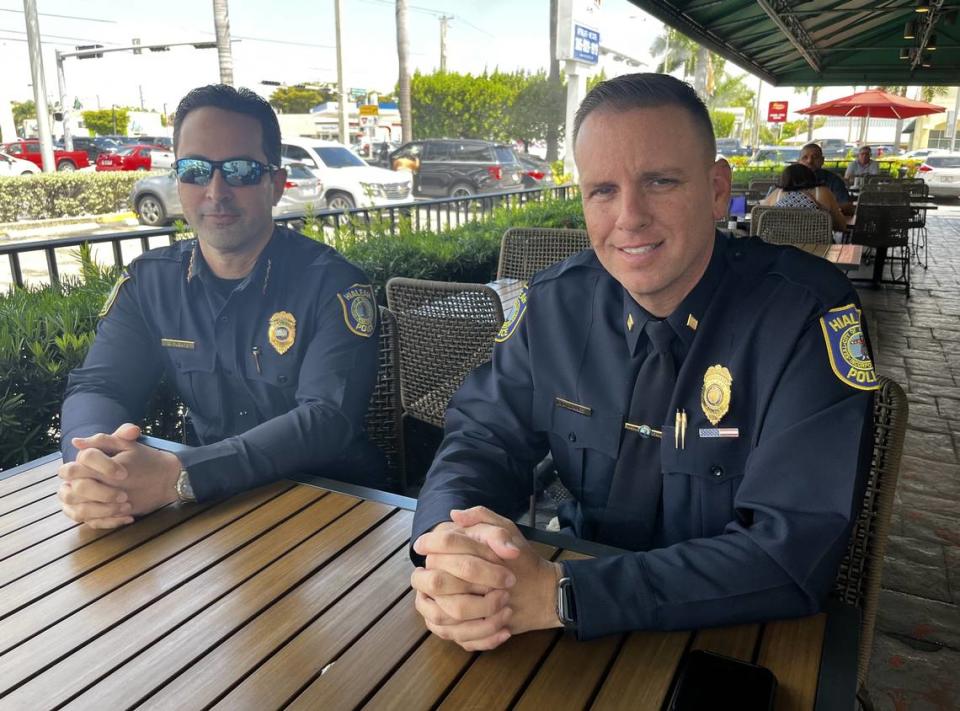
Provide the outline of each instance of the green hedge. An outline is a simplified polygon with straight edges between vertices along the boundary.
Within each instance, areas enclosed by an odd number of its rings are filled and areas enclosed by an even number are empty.
[[[0,222],[9,222],[101,214],[130,210],[129,197],[134,183],[150,174],[140,171],[80,172],[46,174],[0,178]]]
[[[59,413],[67,376],[81,361],[92,340],[96,316],[116,278],[118,270],[92,265],[87,250],[77,255],[83,264],[82,277],[55,287],[15,290],[0,296],[0,471],[56,450],[59,445]],[[382,223],[365,226],[365,234],[338,239],[336,248],[366,271],[382,299],[384,283],[393,275],[452,281],[488,282],[495,274],[502,232],[511,226],[584,227],[579,199],[533,202],[518,209],[496,209],[488,218],[439,233],[413,229],[409,224],[402,225],[395,236]],[[146,431],[169,440],[181,438],[179,405],[168,387],[162,386],[147,409]],[[304,232],[315,234],[308,223]]]

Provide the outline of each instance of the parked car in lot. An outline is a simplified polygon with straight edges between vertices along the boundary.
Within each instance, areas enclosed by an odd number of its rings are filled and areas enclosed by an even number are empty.
[[[742,145],[739,139],[735,138],[718,138],[716,141],[716,152],[723,157],[727,158],[739,156],[746,156],[750,155],[750,150]]]
[[[103,153],[97,158],[96,171],[124,171],[162,169],[173,167],[174,154],[162,146],[138,145],[131,145],[112,153]]]
[[[29,161],[42,169],[42,157],[39,140],[34,139],[10,142],[0,145],[0,151],[21,159]],[[68,151],[54,148],[54,158],[58,171],[72,171],[89,166],[89,160],[85,151],[80,150]]]
[[[960,196],[960,152],[955,153],[940,153],[929,155],[918,168],[916,175],[924,180],[931,196],[936,196],[956,198]]]
[[[819,140],[814,142],[819,144],[825,159],[838,159],[846,157],[848,151],[848,147],[846,143],[843,139],[828,139]]]
[[[395,168],[403,161],[414,164],[417,177],[414,186],[415,193],[420,196],[433,197],[463,197],[481,193],[502,192],[522,188],[523,168],[512,146],[488,141],[472,139],[427,139],[406,144],[390,154],[391,166]]]
[[[93,137],[79,136],[72,137],[73,149],[76,151],[82,151],[86,152],[89,162],[95,164],[97,159],[102,153],[116,150],[116,145],[111,142],[109,146],[101,141],[99,142]],[[62,138],[54,142],[55,148],[62,149],[66,146]]]
[[[902,153],[897,157],[907,160],[922,160],[931,155],[949,153],[946,149],[928,148],[923,148],[919,149],[916,149]]]
[[[134,139],[140,143],[150,145],[157,145],[171,151],[173,150],[173,142],[171,137],[163,136],[138,136]]]
[[[158,227],[177,219],[182,219],[184,215],[178,192],[175,172],[171,171],[162,175],[150,176],[136,182],[131,191],[131,203],[141,224]],[[306,213],[311,205],[314,213],[327,208],[322,196],[324,188],[322,183],[307,166],[300,164],[289,164],[284,166],[288,173],[283,195],[277,205],[272,208],[274,218]]]
[[[40,173],[41,171],[35,164],[29,161],[23,160],[2,152],[0,152],[0,177],[22,176]]]
[[[290,161],[304,164],[320,179],[325,187],[324,198],[329,209],[345,210],[357,207],[371,207],[401,204],[409,201],[412,193],[412,179],[407,175],[369,165],[341,143],[311,138],[297,137],[283,140],[281,146],[282,156],[285,162]]]
[[[532,188],[547,187],[555,185],[552,168],[549,162],[528,154],[522,153],[518,153],[518,158],[521,164],[523,172],[521,176],[523,187],[528,189]]]
[[[799,158],[801,147],[783,146],[763,146],[756,151],[750,161],[750,165],[768,163],[788,163],[797,162]]]

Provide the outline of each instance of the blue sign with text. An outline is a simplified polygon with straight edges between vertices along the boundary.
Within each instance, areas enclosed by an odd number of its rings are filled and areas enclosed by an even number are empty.
[[[596,64],[598,61],[600,45],[600,33],[590,28],[574,23],[573,51],[574,59],[585,63]]]

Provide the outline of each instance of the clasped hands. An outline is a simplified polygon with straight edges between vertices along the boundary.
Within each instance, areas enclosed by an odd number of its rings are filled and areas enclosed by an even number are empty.
[[[139,426],[125,422],[111,434],[99,433],[89,437],[72,439],[72,443],[79,451],[76,461],[60,465],[58,475],[63,481],[58,490],[64,513],[72,519],[98,529],[113,528],[133,522],[134,516],[145,514],[176,500],[176,483],[180,469],[179,459],[171,453],[155,449],[137,441],[141,432]]]
[[[513,635],[532,630],[561,626],[556,614],[556,587],[561,574],[561,565],[543,559],[524,538],[514,523],[484,507],[479,506],[465,510],[451,510],[451,522],[440,523],[431,531],[420,536],[414,544],[414,551],[426,557],[425,566],[416,568],[411,577],[411,585],[416,591],[416,608],[423,617],[429,630],[441,638],[453,641],[468,651],[490,650],[502,644]]]

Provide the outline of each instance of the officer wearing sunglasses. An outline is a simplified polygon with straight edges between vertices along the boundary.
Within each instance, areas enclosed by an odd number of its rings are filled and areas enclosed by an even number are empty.
[[[280,129],[272,108],[255,93],[219,84],[191,90],[178,106],[174,126],[175,169],[185,217],[197,238],[145,253],[132,262],[103,306],[95,340],[82,365],[70,374],[62,415],[61,501],[66,515],[97,528],[114,528],[170,502],[210,501],[303,471],[376,487],[385,486],[383,456],[365,437],[363,425],[378,367],[378,320],[373,291],[365,275],[331,248],[273,223],[271,209],[282,196],[286,175],[280,164]],[[188,411],[187,448],[175,454],[152,448],[138,441],[146,403],[162,377],[173,387]]]

